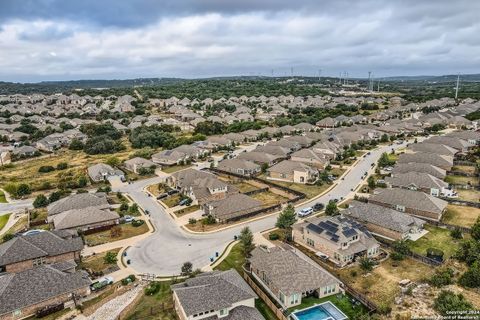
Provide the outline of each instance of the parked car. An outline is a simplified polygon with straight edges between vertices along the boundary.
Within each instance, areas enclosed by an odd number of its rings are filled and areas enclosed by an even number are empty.
[[[305,217],[313,213],[314,212],[313,208],[309,207],[307,208],[302,209],[296,214],[300,217]]]
[[[322,203],[317,203],[313,206],[313,210],[316,211],[320,211],[324,209],[324,204]]]
[[[172,189],[167,192],[168,195],[172,195],[178,193],[179,191],[175,189]]]
[[[163,193],[158,196],[157,197],[158,200],[165,198],[168,196],[168,193]]]
[[[129,223],[133,221],[134,219],[133,217],[129,215],[125,215],[123,218],[123,220],[127,223]]]
[[[92,291],[98,291],[105,288],[107,286],[111,284],[113,284],[114,280],[113,277],[106,277],[102,278],[90,285],[90,287]]]
[[[184,205],[189,206],[191,204],[192,200],[188,198],[184,199],[180,201],[179,201],[178,205]]]

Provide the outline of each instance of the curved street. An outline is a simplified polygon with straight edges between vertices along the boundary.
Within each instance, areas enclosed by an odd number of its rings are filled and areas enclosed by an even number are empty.
[[[143,190],[146,186],[163,181],[166,178],[156,177],[119,187],[113,190],[126,193],[142,208],[150,212],[152,222],[156,230],[153,234],[137,243],[126,251],[131,263],[130,267],[140,273],[152,273],[158,276],[170,276],[179,274],[181,265],[185,262],[189,261],[193,263],[194,268],[201,268],[210,264],[210,258],[215,257],[216,252],[220,255],[225,248],[234,238],[246,224],[255,233],[274,227],[277,215],[271,215],[264,218],[238,225],[218,232],[202,234],[195,234],[185,231],[177,225],[155,198],[148,196]],[[299,208],[310,206],[317,202],[327,203],[331,199],[347,198],[353,196],[355,188],[363,181],[362,177],[365,172],[372,172],[372,163],[376,163],[383,152],[390,152],[392,148],[398,149],[406,146],[407,141],[402,144],[397,144],[390,146],[383,146],[362,157],[344,176],[344,180],[338,180],[337,185],[328,192],[320,197],[297,206]]]

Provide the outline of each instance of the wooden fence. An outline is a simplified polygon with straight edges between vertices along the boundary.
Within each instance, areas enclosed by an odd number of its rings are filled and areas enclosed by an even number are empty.
[[[474,167],[478,164],[477,163],[469,161],[459,160],[454,160],[454,165],[468,166],[472,166]]]
[[[457,199],[456,198],[440,197],[441,199],[446,201],[450,203],[450,204],[464,206],[468,206],[478,208],[480,208],[480,202],[475,202]]]
[[[410,251],[405,255],[413,259],[428,265],[433,266],[439,266],[443,264],[443,261],[439,261],[428,257],[423,255],[421,255],[411,251]],[[379,237],[376,238],[382,247],[392,250],[392,244],[389,242]]]
[[[425,220],[427,223],[438,227],[445,228],[449,230],[454,230],[459,229],[461,232],[466,233],[471,233],[471,228],[460,226],[449,224],[444,223],[439,221],[429,220]]]
[[[284,314],[283,310],[277,307],[277,306],[269,297],[252,278],[246,271],[243,271],[243,276],[245,280],[255,292],[264,302],[272,311],[278,319],[283,320],[288,320],[288,316]]]

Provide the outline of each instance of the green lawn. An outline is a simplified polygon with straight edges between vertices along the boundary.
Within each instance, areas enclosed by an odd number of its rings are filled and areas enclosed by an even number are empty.
[[[146,221],[143,225],[137,227],[133,227],[131,223],[117,225],[121,228],[120,235],[113,237],[111,235],[111,230],[103,231],[88,235],[85,236],[85,243],[90,246],[93,246],[115,241],[126,239],[132,237],[148,232],[149,229],[147,223]]]
[[[290,308],[289,311],[293,312],[296,310],[301,310],[307,308],[316,304],[320,304],[330,300],[333,304],[337,307],[351,319],[357,319],[359,316],[368,312],[368,309],[360,303],[359,305],[352,304],[350,295],[337,294],[331,296],[322,298],[318,298],[312,297],[302,298],[302,302],[300,305]]]
[[[442,218],[442,221],[445,223],[466,227],[471,227],[477,220],[480,216],[480,209],[478,208],[466,206],[463,206],[448,204],[447,209]]]
[[[223,271],[231,269],[236,269],[239,274],[243,274],[243,271],[242,266],[243,266],[245,262],[245,258],[243,256],[241,249],[241,245],[242,244],[238,243],[233,246],[233,247],[230,252],[224,260],[217,266],[213,269]]]
[[[0,203],[7,203],[8,201],[7,202],[6,197],[3,191],[0,191]]]
[[[174,212],[175,216],[180,217],[187,214],[192,213],[200,209],[200,206],[198,205],[192,205],[180,210],[178,210]]]
[[[177,206],[179,202],[182,198],[182,195],[178,193],[177,193],[161,200],[167,207],[171,208]]]
[[[255,302],[255,307],[262,315],[266,320],[277,320],[277,318],[273,311],[266,305],[264,301],[260,299],[256,299]]]
[[[459,241],[452,238],[449,230],[427,225],[426,224],[425,229],[429,231],[426,235],[419,239],[414,242],[409,240],[409,245],[410,249],[414,252],[422,255],[426,255],[428,248],[434,248],[442,250],[444,253],[444,258],[448,258],[452,256],[457,250],[459,246]]]
[[[0,230],[2,230],[5,226],[8,221],[11,214],[12,213],[10,213],[0,216]]]
[[[161,286],[159,292],[151,296],[148,296],[144,294],[138,303],[126,317],[126,319],[131,320],[135,319],[150,320],[156,319],[167,320],[172,320],[177,319],[175,311],[173,307],[172,296],[172,292],[170,288],[171,282],[166,281],[164,282],[160,282]]]
[[[453,184],[466,185],[470,184],[475,186],[479,184],[479,179],[476,177],[467,177],[461,176],[449,175],[443,180],[448,183]]]

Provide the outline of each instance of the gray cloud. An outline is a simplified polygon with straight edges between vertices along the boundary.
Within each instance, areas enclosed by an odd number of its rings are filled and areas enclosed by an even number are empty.
[[[436,74],[456,72],[468,73],[479,72],[480,53],[479,22],[480,2],[463,0],[457,1],[382,1],[378,0],[352,1],[341,0],[333,1],[248,0],[238,1],[210,0],[147,0],[129,1],[107,0],[62,1],[58,0],[1,0],[0,7],[0,80],[133,77],[142,76],[173,76],[190,77],[243,74],[271,74],[272,68],[276,75],[290,74],[291,66],[297,74],[312,75],[321,68],[325,74],[336,75],[341,71],[348,71],[351,75],[364,76],[370,69],[380,76],[398,74]]]

